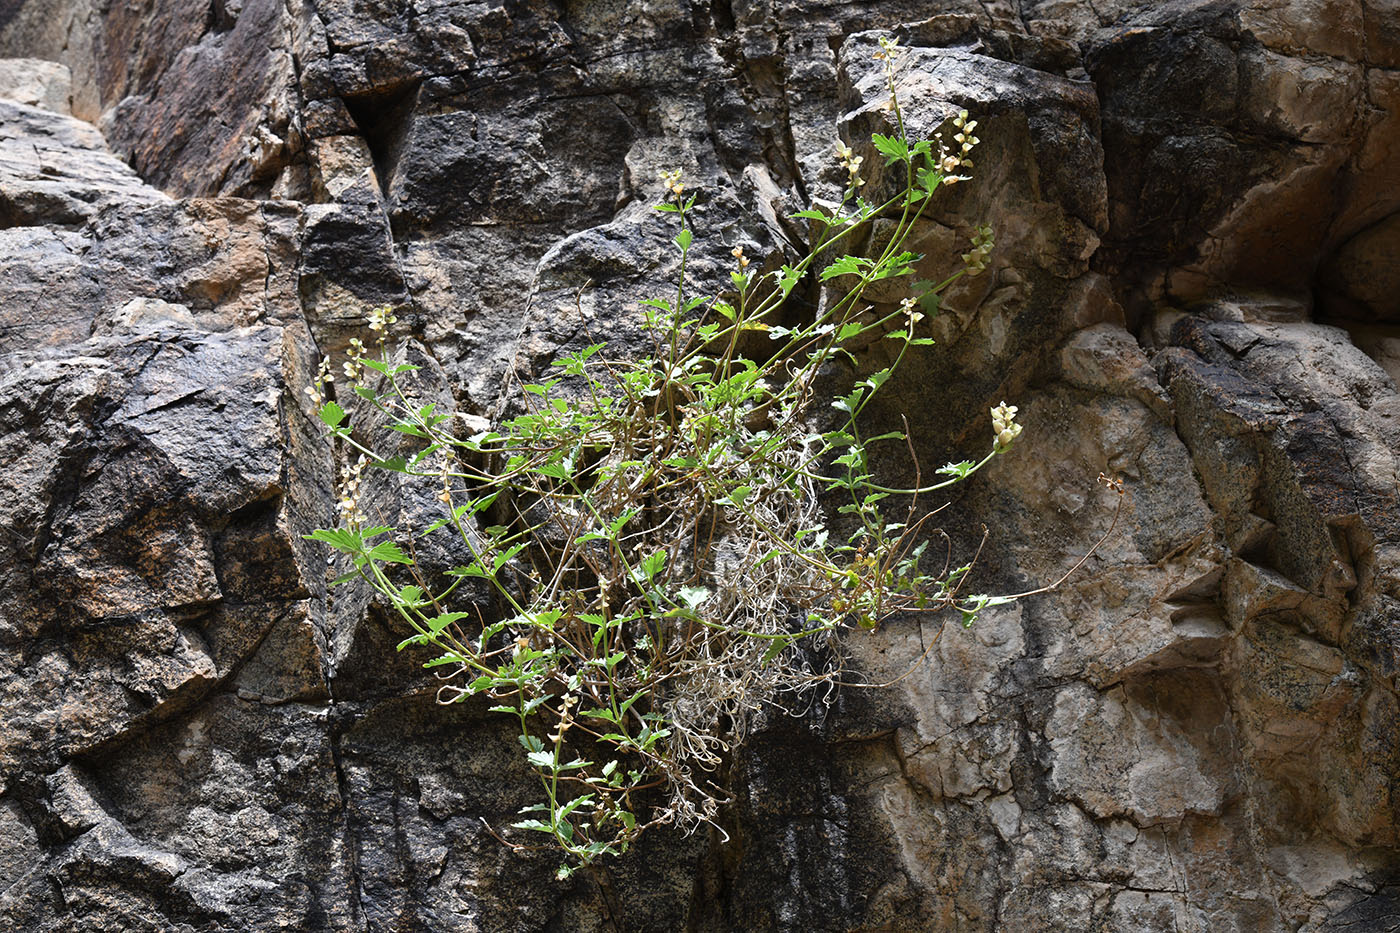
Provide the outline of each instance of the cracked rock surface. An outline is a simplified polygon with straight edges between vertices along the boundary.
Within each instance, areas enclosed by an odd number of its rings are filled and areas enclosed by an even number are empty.
[[[422,0],[409,4],[328,0],[19,0],[0,6],[0,928],[29,931],[1059,931],[1376,931],[1400,929],[1400,391],[1400,8],[1390,0],[874,0]],[[723,274],[736,243],[763,265],[808,234],[786,216],[844,183],[831,147],[845,137],[876,167],[869,133],[886,131],[875,39],[893,32],[909,50],[899,76],[911,133],[930,134],[961,108],[980,120],[976,180],[944,192],[917,236],[922,278],[941,278],[977,222],[998,230],[988,272],[951,290],[933,337],[891,382],[871,421],[910,428],[925,467],[983,451],[988,406],[1016,403],[1027,429],[941,516],[955,554],[981,549],[975,588],[1014,593],[1060,579],[1111,527],[1115,498],[1094,477],[1118,476],[1128,492],[1114,533],[1060,589],[985,612],[974,628],[903,618],[849,642],[855,670],[886,689],[844,690],[799,718],[773,716],[732,763],[722,834],[649,835],[630,856],[560,884],[549,853],[512,854],[494,836],[533,795],[509,725],[471,704],[436,705],[436,683],[368,595],[326,585],[338,570],[300,535],[334,521],[334,463],[304,392],[322,354],[340,355],[372,307],[394,306],[424,395],[471,418],[499,411],[506,376],[604,336],[620,350],[640,346],[638,291],[672,271],[657,172],[679,166],[703,196],[693,272]],[[423,524],[432,492],[378,485],[369,506],[392,522]],[[913,469],[892,457],[881,476],[907,486]]]

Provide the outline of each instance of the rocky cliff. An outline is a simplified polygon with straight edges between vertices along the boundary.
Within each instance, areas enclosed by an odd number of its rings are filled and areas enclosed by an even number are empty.
[[[0,14],[0,357],[0,928],[27,931],[1035,931],[1383,931],[1400,926],[1400,716],[1395,693],[1400,624],[1400,5],[1393,0],[869,0],[146,0],[4,0]],[[965,487],[943,517],[956,549],[991,531],[977,569],[979,589],[1024,589],[1059,578],[1109,526],[1114,497],[1093,482],[1101,470],[1126,482],[1124,519],[1084,567],[1057,591],[986,613],[972,630],[906,619],[850,641],[854,665],[874,682],[910,674],[885,690],[846,690],[800,719],[773,717],[732,765],[726,834],[652,835],[631,856],[559,884],[549,854],[512,854],[493,836],[531,793],[511,735],[475,706],[437,707],[432,682],[365,594],[327,587],[327,555],[299,536],[334,521],[333,464],[303,392],[322,353],[339,354],[373,307],[391,304],[443,403],[489,416],[511,365],[535,366],[584,337],[580,315],[619,342],[634,334],[638,292],[665,260],[657,171],[679,166],[704,195],[703,235],[775,261],[807,233],[783,218],[842,184],[832,145],[882,127],[875,36],[892,33],[909,48],[900,83],[915,133],[966,107],[981,121],[977,181],[948,192],[922,238],[932,261],[985,219],[999,231],[989,272],[950,296],[932,347],[904,368],[878,420],[907,414],[926,463],[978,454],[987,444],[986,408],[1004,398],[1021,406],[1026,429],[1014,450]],[[374,507],[393,517],[424,505],[385,486]]]

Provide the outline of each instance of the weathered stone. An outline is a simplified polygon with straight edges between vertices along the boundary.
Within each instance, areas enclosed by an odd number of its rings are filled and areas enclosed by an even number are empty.
[[[1395,270],[1400,267],[1400,213],[1376,223],[1352,237],[1329,258],[1322,272],[1325,290],[1324,309],[1333,316],[1359,319],[1364,321],[1393,322],[1400,319],[1400,275]]]
[[[59,63],[35,59],[0,59],[0,96],[19,103],[65,115],[70,114],[73,94],[71,72],[67,67]]]
[[[107,151],[103,138],[93,127],[77,120],[20,103],[0,100],[0,228],[78,225],[93,219],[104,206],[164,202],[164,195],[144,183],[135,172]]]
[[[1042,0],[710,3],[214,2],[101,7],[79,0],[23,0],[0,10],[0,53],[64,65],[0,64],[0,812],[0,927],[28,930],[1007,930],[1314,931],[1383,928],[1395,918],[1400,660],[1400,403],[1391,270],[1400,187],[1400,47],[1391,0]],[[630,856],[558,884],[552,854],[510,851],[510,823],[535,794],[511,730],[476,703],[435,704],[439,683],[382,605],[356,586],[326,587],[346,566],[302,535],[333,522],[335,460],[304,391],[323,354],[336,370],[372,308],[394,308],[410,394],[474,426],[516,404],[511,386],[572,348],[607,339],[610,354],[647,353],[638,304],[679,272],[658,172],[680,167],[697,200],[689,281],[713,291],[740,244],[764,271],[784,263],[812,232],[787,215],[845,187],[831,145],[844,137],[864,154],[868,197],[889,188],[868,134],[891,131],[875,41],[893,32],[908,49],[898,72],[907,127],[929,135],[965,106],[979,122],[973,181],[941,194],[918,232],[921,278],[949,275],[975,223],[993,223],[999,244],[985,275],[957,282],[919,348],[868,413],[872,430],[909,426],[923,471],[988,450],[986,407],[1018,404],[1026,432],[940,513],[952,566],[971,563],[966,592],[1038,592],[963,629],[944,618],[898,618],[849,644],[854,685],[760,722],[718,780],[734,795],[717,831],[682,838],[654,829]],[[363,499],[379,521],[423,529],[437,506],[434,487],[375,476]],[[461,541],[439,533],[414,542],[429,573],[466,561]],[[876,341],[829,385],[889,363]],[[336,383],[360,438],[379,422]],[[881,477],[908,486],[913,466],[894,456],[875,464]],[[908,293],[899,280],[867,295],[888,310]],[[804,282],[795,315],[834,298]]]

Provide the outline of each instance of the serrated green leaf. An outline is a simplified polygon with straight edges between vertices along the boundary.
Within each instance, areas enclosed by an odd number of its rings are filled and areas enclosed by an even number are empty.
[[[324,403],[317,413],[319,417],[329,428],[336,428],[343,422],[346,416],[345,411],[333,400]]]
[[[552,771],[556,770],[556,763],[554,754],[552,750],[546,750],[544,751],[532,751],[527,754],[527,758],[530,764],[536,767]]]
[[[402,456],[393,456],[382,460],[372,461],[369,465],[374,468],[395,472],[404,473],[408,472],[406,461]]]
[[[676,596],[688,609],[695,610],[712,594],[708,587],[701,586],[688,586],[681,589]]]
[[[820,274],[820,281],[825,282],[842,275],[859,273],[863,264],[868,264],[869,260],[864,260],[858,257],[848,255],[841,258],[825,267]]]
[[[449,612],[433,617],[426,622],[426,626],[432,634],[437,634],[447,627],[463,618],[469,617],[469,613],[463,612]]]
[[[369,551],[367,556],[372,560],[392,563],[411,564],[413,560],[406,555],[394,541],[383,541],[376,545]]]
[[[317,529],[308,535],[304,535],[303,538],[325,543],[338,550],[348,553],[358,553],[362,548],[362,540],[360,534],[348,529]]]
[[[641,563],[640,568],[643,574],[648,581],[654,580],[656,576],[660,573],[666,563],[667,555],[666,551],[662,550],[657,550],[645,558]]]
[[[885,136],[875,133],[872,137],[872,142],[880,153],[886,157],[886,165],[907,160],[909,156],[909,150],[906,142],[902,138]]]

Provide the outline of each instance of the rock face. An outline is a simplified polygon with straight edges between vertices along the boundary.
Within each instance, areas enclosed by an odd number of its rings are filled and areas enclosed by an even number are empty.
[[[351,2],[18,0],[1,7],[0,196],[0,927],[30,931],[972,930],[1371,931],[1400,925],[1400,462],[1400,7],[1378,0],[1023,0],[912,2]],[[510,853],[494,835],[532,795],[511,734],[482,709],[435,705],[434,684],[365,594],[327,587],[327,556],[300,535],[334,521],[333,462],[303,392],[322,353],[340,354],[371,308],[390,304],[439,406],[489,416],[511,366],[534,367],[595,332],[630,345],[640,291],[670,264],[657,171],[679,166],[702,194],[699,275],[723,273],[734,243],[772,262],[806,234],[785,216],[843,183],[831,145],[886,131],[875,39],[892,32],[910,49],[899,74],[911,132],[931,133],[961,107],[980,119],[976,181],[945,192],[918,237],[932,278],[984,219],[999,231],[991,268],[950,293],[931,346],[905,365],[873,421],[908,420],[927,463],[976,454],[986,446],[986,408],[1004,398],[1022,407],[1026,433],[944,512],[955,552],[970,552],[988,524],[977,589],[1023,591],[1060,579],[1111,527],[1116,496],[1093,481],[1103,471],[1126,484],[1123,514],[1094,555],[1058,589],[986,613],[972,630],[909,618],[850,642],[856,670],[885,689],[846,689],[800,719],[773,717],[732,764],[725,834],[653,835],[628,857],[560,884],[549,854]],[[378,513],[411,521],[431,505],[417,492],[385,486],[373,492]]]

